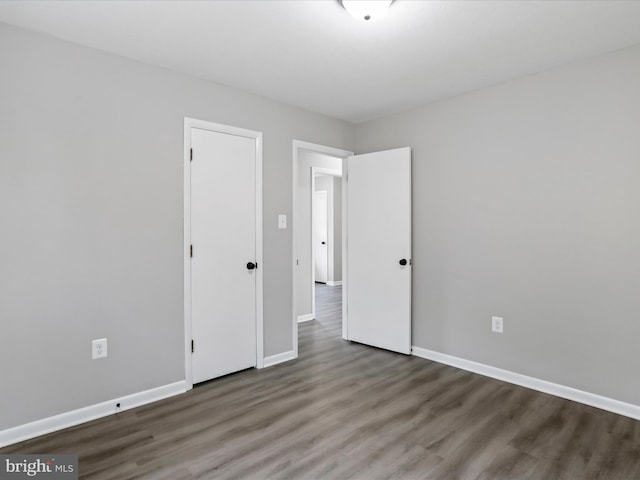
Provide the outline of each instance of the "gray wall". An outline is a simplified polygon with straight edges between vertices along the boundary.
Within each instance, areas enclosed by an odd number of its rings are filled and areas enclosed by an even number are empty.
[[[356,150],[360,153],[405,146],[412,146],[414,226],[413,345],[442,352],[640,405],[638,382],[640,323],[640,92],[640,46],[531,76],[357,127]],[[504,335],[490,333],[490,316],[504,316]]]
[[[342,190],[342,178],[330,175],[318,175],[315,180],[315,191],[327,191],[328,219],[328,272],[327,279],[330,283],[342,280],[342,240],[341,236],[342,212],[341,194]]]
[[[183,379],[182,218],[182,170],[183,116],[264,131],[265,355],[291,351],[292,230],[277,229],[277,213],[291,214],[291,141],[295,139],[365,152],[409,145],[413,150],[414,198],[414,344],[637,404],[640,400],[637,382],[640,281],[640,134],[640,46],[497,86],[358,127],[213,84],[0,24],[0,217],[4,227],[0,248],[0,379],[0,425],[2,429]],[[109,359],[90,361],[90,339],[109,337]],[[505,316],[505,334],[490,333],[490,315]]]
[[[264,214],[265,356],[291,351],[292,229],[277,229],[277,214],[291,215],[292,139],[353,149],[354,130],[352,125],[161,69],[0,24],[0,204],[3,233],[0,243],[0,376],[3,385],[0,397],[0,430],[16,425],[184,379],[183,340],[182,182],[183,118],[187,116],[264,132]],[[90,339],[109,338],[109,359],[96,361],[90,360]]]

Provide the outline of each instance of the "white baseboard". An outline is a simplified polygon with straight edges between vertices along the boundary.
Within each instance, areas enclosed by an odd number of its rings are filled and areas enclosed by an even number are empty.
[[[412,354],[416,356],[459,368],[468,371],[549,394],[581,403],[625,416],[640,420],[640,406],[624,402],[577,389],[528,376],[480,363],[418,347],[412,346]]]
[[[342,285],[342,281],[341,280],[339,281],[328,281],[325,283],[329,286],[340,286]]]
[[[116,404],[120,403],[120,411],[124,411],[186,392],[185,380],[174,383],[92,405],[21,425],[0,431],[0,447],[16,443],[103,417],[116,413]]]
[[[264,362],[263,366],[264,368],[276,365],[285,362],[292,360],[296,358],[296,353],[292,350],[264,358]]]
[[[314,316],[311,312],[311,314],[307,314],[301,315],[297,317],[297,322],[300,323],[301,323],[314,320]]]

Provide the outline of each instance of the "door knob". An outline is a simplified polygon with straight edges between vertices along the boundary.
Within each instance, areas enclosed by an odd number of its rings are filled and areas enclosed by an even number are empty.
[[[249,262],[246,264],[246,268],[249,270],[252,270],[257,268],[257,263]]]
[[[322,240],[321,244],[324,245],[327,243],[323,241]]]
[[[403,260],[402,258],[399,262],[399,264],[403,266],[407,265],[407,260],[403,258]]]

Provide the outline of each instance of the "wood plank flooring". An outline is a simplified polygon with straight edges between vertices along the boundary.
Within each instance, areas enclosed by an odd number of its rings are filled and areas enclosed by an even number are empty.
[[[98,480],[155,479],[159,480],[216,479],[506,479],[627,480],[640,479],[640,425],[638,421],[415,357],[405,356],[341,340],[341,308],[340,287],[317,286],[317,320],[300,324],[299,359],[262,370],[251,369],[203,384],[186,394],[1,449],[0,453],[77,453],[80,457],[80,478]]]

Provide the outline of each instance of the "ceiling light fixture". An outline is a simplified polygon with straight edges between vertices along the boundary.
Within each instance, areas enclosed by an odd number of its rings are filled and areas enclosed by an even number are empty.
[[[340,2],[346,11],[358,20],[367,21],[377,20],[384,16],[386,13],[393,0],[340,0]]]

